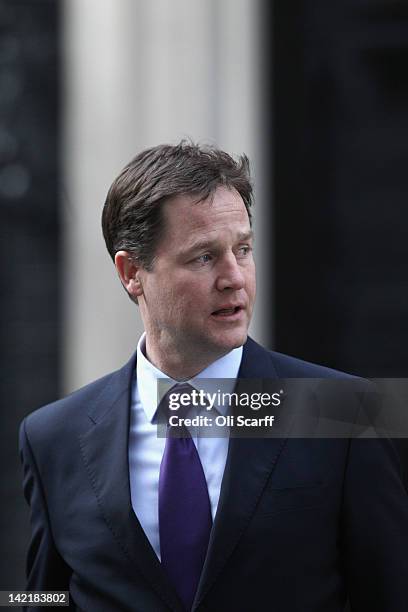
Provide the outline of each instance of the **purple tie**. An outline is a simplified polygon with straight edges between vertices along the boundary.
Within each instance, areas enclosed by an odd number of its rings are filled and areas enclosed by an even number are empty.
[[[159,524],[161,563],[177,592],[186,610],[190,611],[197,588],[206,555],[212,523],[210,504],[206,481],[199,455],[189,432],[185,427],[180,438],[171,435],[176,428],[180,435],[180,428],[168,425],[166,443],[160,469],[159,484]],[[174,393],[191,393],[192,387],[187,384],[178,384],[168,391],[161,401],[159,409],[164,410],[169,414],[169,394]],[[182,417],[188,411],[189,405],[171,413]]]

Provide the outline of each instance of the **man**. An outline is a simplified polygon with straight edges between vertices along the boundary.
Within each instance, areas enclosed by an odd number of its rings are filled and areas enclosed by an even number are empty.
[[[124,289],[139,307],[145,330],[135,354],[123,368],[28,416],[22,424],[20,442],[25,474],[25,495],[30,505],[33,532],[28,558],[28,590],[70,590],[71,608],[91,612],[190,610],[212,611],[340,612],[349,598],[353,611],[400,612],[408,610],[408,507],[394,450],[386,440],[196,437],[189,431],[184,440],[157,437],[156,380],[168,377],[171,385],[187,381],[189,390],[202,378],[274,380],[296,378],[342,378],[340,373],[264,349],[246,336],[255,298],[255,267],[252,253],[251,206],[252,193],[247,157],[236,160],[218,149],[183,142],[176,146],[163,145],[142,152],[126,166],[109,190],[103,213],[103,235]]]

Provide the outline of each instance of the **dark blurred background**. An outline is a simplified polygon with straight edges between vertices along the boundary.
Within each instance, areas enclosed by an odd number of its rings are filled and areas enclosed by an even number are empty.
[[[1,403],[1,488],[0,533],[1,541],[0,590],[17,589],[24,586],[25,549],[29,532],[26,506],[22,497],[21,474],[17,448],[19,422],[29,411],[58,396],[60,376],[59,362],[60,334],[59,282],[60,272],[60,236],[58,182],[59,92],[58,47],[59,42],[58,3],[51,1],[30,2],[0,0],[0,211],[1,294],[0,309],[1,331],[0,375]]]
[[[408,209],[408,3],[398,0],[294,0],[290,2],[275,1],[272,20],[274,28],[272,79],[274,86],[273,136],[275,161],[274,172],[275,257],[274,294],[276,302],[275,345],[279,350],[368,377],[407,377],[408,314],[407,235]]]
[[[240,2],[241,10],[254,12],[255,34],[249,37],[253,63],[235,73],[234,55],[220,73],[224,52],[212,58],[213,99],[204,102],[216,111],[217,99],[230,100],[221,87],[226,80],[244,91],[244,71],[260,71],[255,107],[259,129],[253,136],[257,144],[258,215],[262,214],[263,236],[261,243],[261,308],[254,337],[271,348],[367,377],[406,377],[408,369],[405,345],[408,340],[408,285],[405,263],[408,258],[407,222],[408,154],[408,4],[394,0],[277,0]],[[70,192],[72,173],[66,172],[64,129],[65,106],[72,95],[63,65],[61,48],[77,53],[64,28],[67,11],[65,3],[51,0],[0,0],[0,139],[1,273],[1,543],[0,590],[16,589],[24,587],[24,559],[29,531],[27,509],[23,499],[17,447],[18,425],[24,415],[84,382],[67,373],[66,301],[63,286],[67,277],[65,187]],[[238,121],[228,138],[220,120],[207,135],[226,148],[246,146],[246,141],[233,141],[234,133],[244,129]],[[228,0],[221,0],[212,6],[209,31],[220,17],[228,22]],[[97,58],[88,65],[88,73],[98,80],[106,65]],[[133,2],[136,34],[139,30],[143,0]],[[82,157],[83,166],[97,164],[104,151],[97,147],[92,158]],[[142,101],[136,95],[135,122],[138,108],[146,109],[154,98]],[[124,96],[132,94],[132,74],[127,74]],[[121,148],[120,133],[116,144],[107,138],[106,147]],[[231,37],[231,49],[236,52],[241,40]],[[119,155],[105,181],[112,181]],[[134,138],[135,150],[145,140]],[[190,125],[181,131],[195,136]],[[237,100],[230,105],[223,113],[229,114]],[[75,130],[75,112],[69,125]],[[101,201],[92,203],[100,211]],[[98,5],[101,12],[108,0]]]

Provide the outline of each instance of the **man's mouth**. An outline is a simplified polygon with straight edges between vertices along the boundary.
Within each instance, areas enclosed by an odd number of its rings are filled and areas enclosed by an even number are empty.
[[[243,310],[243,306],[234,306],[236,307],[232,307],[222,308],[217,310],[212,313],[212,317],[213,316],[217,318],[232,318],[237,316]]]

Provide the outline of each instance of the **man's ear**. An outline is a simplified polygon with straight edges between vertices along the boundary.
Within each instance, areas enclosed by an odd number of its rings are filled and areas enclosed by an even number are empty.
[[[115,266],[123,286],[131,297],[136,299],[143,294],[143,289],[140,277],[140,272],[141,266],[137,264],[127,251],[121,250],[116,253],[115,258]]]

